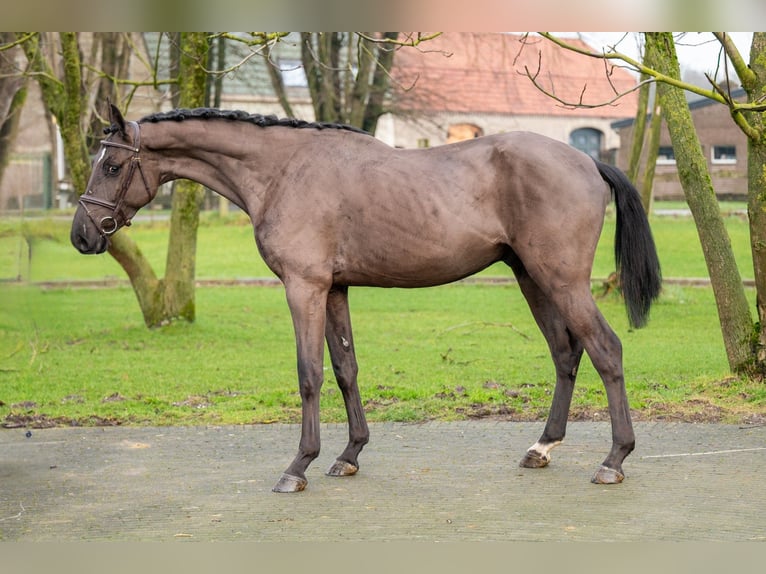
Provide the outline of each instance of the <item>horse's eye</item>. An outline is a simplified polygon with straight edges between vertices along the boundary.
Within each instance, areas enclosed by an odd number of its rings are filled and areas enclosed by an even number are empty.
[[[112,164],[105,164],[104,169],[106,174],[110,176],[113,176],[118,174],[120,170],[120,166]]]

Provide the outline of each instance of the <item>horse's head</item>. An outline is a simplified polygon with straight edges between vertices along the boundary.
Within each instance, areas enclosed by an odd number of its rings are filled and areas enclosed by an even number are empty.
[[[94,161],[86,190],[81,196],[73,221],[70,237],[72,243],[81,253],[88,254],[104,253],[108,246],[108,237],[124,226],[129,226],[132,218],[139,209],[150,202],[156,192],[157,182],[148,181],[141,164],[140,153],[141,149],[139,124],[135,122],[126,122],[118,109],[110,103],[110,113],[111,127],[104,129],[108,137],[102,141],[100,150]]]

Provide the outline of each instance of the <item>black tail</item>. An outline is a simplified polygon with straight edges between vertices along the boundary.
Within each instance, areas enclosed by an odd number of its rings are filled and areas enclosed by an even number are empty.
[[[650,227],[638,192],[623,172],[613,166],[594,160],[601,176],[613,189],[616,206],[615,260],[631,326],[639,328],[646,324],[652,302],[659,296],[662,281],[660,266]]]

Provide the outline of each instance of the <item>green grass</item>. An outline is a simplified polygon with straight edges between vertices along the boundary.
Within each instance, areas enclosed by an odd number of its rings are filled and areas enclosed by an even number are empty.
[[[69,243],[70,219],[33,219],[22,224],[13,220],[0,220],[0,279],[13,279],[20,276],[29,281],[103,280],[126,279],[125,273],[112,257],[107,256],[81,256]],[[232,278],[273,276],[256,251],[251,223],[243,216],[232,216],[222,223],[211,213],[203,217],[198,237],[197,276],[201,278]],[[164,275],[168,230],[167,222],[163,220],[157,222],[139,221],[129,231],[160,277]],[[30,238],[27,242],[21,237],[21,233]],[[31,261],[28,254],[31,248],[32,254]]]
[[[300,410],[291,324],[281,287],[209,287],[198,290],[198,322],[193,325],[178,323],[162,329],[146,330],[130,289],[48,289],[15,285],[0,287],[0,420],[22,424],[238,424],[298,421]],[[457,285],[421,290],[353,289],[352,308],[360,368],[360,386],[370,420],[406,421],[500,415],[521,420],[543,419],[549,407],[553,370],[547,350],[516,285]],[[692,421],[704,411],[721,420],[740,421],[765,409],[766,385],[729,378],[711,294],[706,288],[670,288],[656,307],[648,329],[629,331],[622,304],[616,297],[600,300],[600,307],[623,340],[625,369],[631,403],[638,417],[674,417]],[[605,417],[605,397],[602,385],[586,357],[581,368],[573,404],[573,416]],[[322,393],[323,422],[345,419],[339,392],[328,369]]]
[[[281,287],[206,287],[198,290],[198,322],[147,331],[131,290],[125,286],[105,289],[43,288],[29,282],[124,278],[124,273],[109,256],[80,256],[68,243],[69,220],[0,220],[0,278],[26,280],[0,286],[0,419],[9,424],[200,424],[294,422],[300,418],[292,327]],[[553,368],[544,342],[516,285],[457,285],[421,290],[352,289],[351,301],[360,366],[360,385],[369,419],[409,421],[498,415],[527,421],[546,416],[552,390]],[[622,339],[629,396],[637,417],[739,421],[764,415],[766,385],[730,378],[711,290],[667,285],[648,329],[629,331],[622,302],[615,298],[599,299],[599,306]],[[271,276],[256,251],[249,222],[236,214],[225,221],[206,213],[200,227],[197,267],[200,278],[238,278]],[[707,277],[707,273],[692,219],[654,216],[652,222],[665,277]],[[574,417],[606,418],[604,388],[586,357],[581,368],[572,408]],[[130,231],[159,274],[163,274],[167,223],[139,221]],[[752,277],[746,220],[730,215],[726,221],[743,277]],[[613,269],[613,216],[607,219],[594,266],[593,277],[606,277]],[[322,393],[323,421],[341,421],[345,416],[339,392],[328,369]],[[481,273],[486,276],[510,276],[507,267],[498,264]]]

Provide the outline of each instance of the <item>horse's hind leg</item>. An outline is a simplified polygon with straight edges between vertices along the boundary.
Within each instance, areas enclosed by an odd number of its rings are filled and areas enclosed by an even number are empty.
[[[606,391],[612,429],[612,447],[609,454],[592,478],[592,482],[603,484],[620,483],[624,478],[622,463],[635,446],[635,439],[625,386],[622,362],[622,346],[620,340],[608,324],[596,305],[590,292],[589,285],[586,281],[583,285],[571,284],[552,293],[551,298],[557,306],[565,320],[570,331],[578,337],[589,356],[594,367],[601,377]]]
[[[349,441],[344,451],[336,460],[326,473],[331,476],[347,476],[355,474],[359,467],[357,457],[369,439],[369,432],[357,384],[358,365],[356,361],[348,303],[348,291],[345,286],[331,289],[328,297],[327,308],[326,338],[335,375],[344,399],[349,426]]]
[[[529,276],[521,264],[516,261],[509,263],[514,270],[521,288],[536,321],[547,342],[555,366],[556,382],[553,398],[548,419],[543,432],[539,439],[526,453],[519,466],[530,468],[539,468],[547,466],[550,461],[550,451],[564,439],[569,411],[578,368],[583,352],[583,348],[578,339],[568,330],[564,321],[557,309]]]

